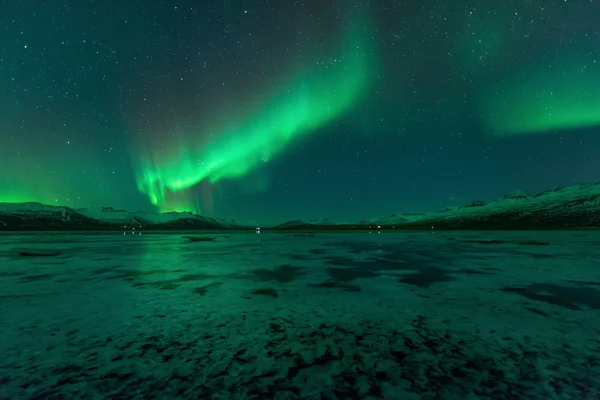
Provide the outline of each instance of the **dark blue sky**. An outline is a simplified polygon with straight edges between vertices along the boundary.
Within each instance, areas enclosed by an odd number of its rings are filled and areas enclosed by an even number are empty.
[[[600,5],[589,0],[551,2],[512,0],[481,5],[481,1],[284,1],[121,1],[91,0],[41,2],[8,0],[1,7],[2,44],[0,51],[0,201],[35,201],[79,207],[115,206],[130,209],[153,208],[148,190],[140,186],[141,175],[150,165],[155,177],[186,180],[185,195],[178,200],[159,204],[161,209],[191,207],[207,215],[268,222],[319,217],[349,221],[407,211],[436,211],[443,207],[496,197],[517,189],[535,192],[580,182],[600,180],[600,30]],[[297,82],[312,88],[317,76],[322,98],[311,96],[312,114],[298,120],[299,130],[259,164],[249,162],[262,150],[250,150],[256,131],[230,133],[221,126],[251,126],[294,98]],[[188,183],[189,173],[221,146],[231,146],[243,155],[224,167],[237,172],[208,181],[198,174]],[[338,102],[346,84],[361,86],[342,107]],[[340,108],[333,114],[312,125],[323,104]],[[356,59],[363,69],[353,67],[352,48],[360,48]],[[355,25],[359,32],[346,43],[344,37]],[[358,23],[351,10],[362,9]],[[358,47],[356,36],[365,39]],[[250,124],[237,123],[245,117]]]

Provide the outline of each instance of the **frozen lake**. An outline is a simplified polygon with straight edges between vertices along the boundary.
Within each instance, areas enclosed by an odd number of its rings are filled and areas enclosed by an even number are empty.
[[[456,399],[598,399],[600,395],[600,231],[563,231],[559,232],[498,232],[266,233],[145,233],[141,235],[67,233],[0,234],[0,399],[196,398],[219,399]],[[184,236],[204,237],[210,240],[191,241]]]

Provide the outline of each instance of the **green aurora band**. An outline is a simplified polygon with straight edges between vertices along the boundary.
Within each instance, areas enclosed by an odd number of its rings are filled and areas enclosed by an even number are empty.
[[[58,196],[54,196],[50,193],[38,193],[30,191],[17,191],[7,190],[2,192],[0,196],[0,203],[17,203],[38,202],[49,205],[65,205],[63,204],[59,204]]]
[[[284,86],[270,96],[265,104],[248,118],[229,127],[212,132],[211,141],[202,146],[193,140],[181,141],[175,153],[169,155],[170,160],[161,160],[160,156],[151,152],[139,160],[136,177],[139,190],[148,196],[150,202],[164,212],[171,208],[169,199],[206,179],[211,183],[224,179],[240,178],[250,172],[266,160],[271,159],[302,135],[312,132],[346,112],[363,98],[374,79],[378,63],[373,57],[375,42],[367,10],[358,6],[352,13],[351,23],[345,32],[341,54],[336,55],[340,62],[333,64],[311,62],[310,67],[300,68]],[[178,200],[178,210],[199,211],[195,206],[186,207]],[[197,137],[206,137],[207,133],[200,128]]]
[[[562,56],[561,63],[548,63],[544,66],[523,71],[511,79],[501,80],[499,86],[492,88],[486,87],[480,92],[479,101],[483,122],[487,132],[494,135],[515,135],[545,133],[566,129],[583,128],[600,125],[600,60],[593,60]]]

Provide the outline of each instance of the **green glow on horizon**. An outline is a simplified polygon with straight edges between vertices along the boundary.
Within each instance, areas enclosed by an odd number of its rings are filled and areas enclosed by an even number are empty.
[[[59,202],[58,198],[47,193],[37,193],[30,191],[29,192],[23,191],[14,191],[11,190],[7,191],[3,191],[0,195],[0,203],[18,203],[37,202],[49,205],[56,204]],[[65,205],[64,203],[59,205]]]
[[[480,93],[480,102],[484,124],[488,132],[497,135],[513,135],[543,133],[564,129],[592,127],[600,124],[600,61],[571,59],[564,57],[565,62],[527,70],[511,80],[501,81],[501,86],[493,88],[487,87]]]
[[[204,137],[211,133],[211,141],[202,146],[193,137],[190,132],[186,132],[186,140],[179,143],[179,147],[166,157],[159,155],[151,150],[138,161],[136,179],[139,190],[148,196],[151,202],[162,210],[168,209],[167,193],[184,191],[207,178],[211,184],[223,179],[242,177],[258,167],[261,163],[274,157],[294,140],[321,127],[347,111],[361,99],[369,87],[377,64],[373,57],[373,33],[364,8],[358,7],[354,14],[341,51],[337,56],[338,63],[311,62],[310,67],[301,68],[295,72],[285,85],[272,93],[265,105],[241,121],[232,120],[230,126],[209,133],[204,129],[198,129],[197,138]]]
[[[72,207],[76,207],[76,201],[68,195],[68,190],[55,182],[50,180],[39,177],[33,176],[31,180],[23,180],[19,175],[12,175],[9,180],[6,176],[0,176],[0,203],[26,203],[30,202],[48,205],[56,205]]]
[[[199,199],[188,192],[190,191],[180,191],[174,192],[167,190],[165,193],[165,197],[161,203],[157,205],[159,212],[163,213],[168,212],[192,212],[190,213],[201,215],[201,209]]]
[[[59,153],[49,140],[38,146],[28,146],[26,135],[20,135],[11,141],[7,141],[6,146],[0,145],[0,159],[7,167],[0,171],[0,202],[11,203],[19,203],[34,202],[49,205],[67,206],[75,209],[80,208],[108,206],[118,207],[122,205],[115,198],[114,192],[109,189],[109,184],[117,181],[119,177],[112,174],[100,163],[90,156],[90,152],[82,147],[73,147],[68,153],[63,147]],[[39,135],[46,134],[41,127]],[[50,132],[46,133],[51,136]]]

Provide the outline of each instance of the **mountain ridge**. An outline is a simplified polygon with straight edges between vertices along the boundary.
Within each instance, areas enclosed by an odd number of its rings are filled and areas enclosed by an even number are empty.
[[[7,231],[26,231],[37,230],[41,231],[62,230],[83,230],[87,231],[122,230],[220,230],[249,229],[255,227],[235,221],[206,217],[187,212],[172,212],[160,214],[146,211],[139,211],[131,212],[111,207],[102,207],[98,209],[81,208],[77,209],[64,206],[45,205],[41,203],[29,202],[25,203],[0,203],[0,229]]]
[[[579,228],[600,228],[600,182],[563,186],[541,192],[534,195],[520,190],[514,191],[489,201],[477,200],[462,206],[442,208],[439,212],[425,213],[415,213],[409,212],[395,213],[386,218],[360,221],[356,224],[333,224],[326,227],[321,224],[299,221],[290,221],[273,228],[276,229],[346,229],[457,229],[552,229]]]
[[[514,191],[492,200],[477,200],[462,206],[442,208],[439,212],[425,213],[402,212],[392,214],[388,217],[361,221],[351,224],[335,224],[324,218],[317,218],[307,221],[293,220],[274,226],[262,228],[269,230],[310,230],[353,229],[357,230],[394,229],[553,229],[600,228],[600,182],[558,187],[534,195],[520,190]],[[111,207],[76,209],[64,206],[45,205],[40,203],[30,202],[26,203],[0,203],[0,229],[6,231],[38,230],[42,231],[57,230],[192,230],[225,230],[256,229],[260,224],[202,216],[189,212],[170,212],[161,214],[148,211],[128,211]]]

